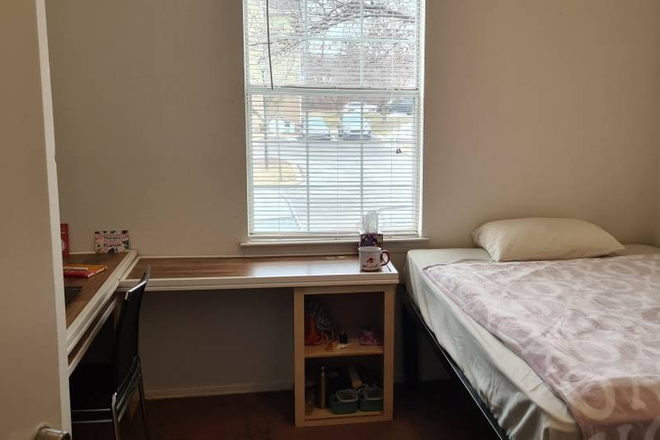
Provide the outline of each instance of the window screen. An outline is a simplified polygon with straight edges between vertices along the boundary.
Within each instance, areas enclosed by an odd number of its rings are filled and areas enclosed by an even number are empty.
[[[343,237],[355,236],[361,216],[370,211],[379,211],[381,231],[387,235],[414,236],[419,235],[420,215],[420,189],[423,4],[421,0],[244,0],[246,110],[248,149],[249,239]]]

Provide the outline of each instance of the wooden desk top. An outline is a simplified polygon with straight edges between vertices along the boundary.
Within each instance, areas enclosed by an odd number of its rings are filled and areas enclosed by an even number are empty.
[[[81,291],[76,295],[75,299],[66,305],[66,324],[68,328],[103,285],[112,274],[120,263],[127,257],[128,253],[122,253],[118,254],[77,254],[71,255],[63,261],[64,264],[77,263],[95,265],[105,265],[109,268],[103,272],[88,279],[64,277],[64,286],[81,286]]]
[[[374,284],[398,284],[398,273],[391,263],[383,267],[381,272],[361,272],[356,254],[347,256],[311,257],[237,257],[233,258],[221,257],[164,257],[140,258],[125,279],[120,281],[120,288],[126,289],[136,284],[148,266],[151,266],[151,279],[146,290],[201,290],[284,287]]]
[[[65,310],[67,331],[67,347],[70,352],[89,326],[101,309],[113,295],[118,285],[120,278],[137,257],[137,251],[133,250],[129,252],[116,254],[72,254],[62,262],[65,263],[102,264],[109,267],[106,271],[87,279],[64,277],[64,286],[81,286],[81,290],[71,302],[67,305]]]

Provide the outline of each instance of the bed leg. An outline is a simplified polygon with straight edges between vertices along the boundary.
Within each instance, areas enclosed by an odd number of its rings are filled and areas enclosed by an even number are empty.
[[[404,375],[406,388],[410,390],[416,390],[419,379],[419,365],[418,338],[415,319],[403,304],[402,311],[402,324],[403,342],[404,364]]]

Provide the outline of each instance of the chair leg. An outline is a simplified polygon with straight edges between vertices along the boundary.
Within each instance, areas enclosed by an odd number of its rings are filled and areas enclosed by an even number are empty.
[[[142,374],[140,368],[139,377],[139,381],[138,385],[140,397],[140,404],[143,424],[145,435],[145,440],[149,440],[150,438],[147,421],[146,412],[146,403],[144,389]]]
[[[117,393],[114,393],[112,397],[111,407],[113,424],[114,430],[114,436],[115,440],[120,440],[119,423],[116,405],[117,403]]]

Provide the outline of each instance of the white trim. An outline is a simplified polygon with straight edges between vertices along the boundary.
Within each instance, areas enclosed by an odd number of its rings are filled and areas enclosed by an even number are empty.
[[[136,260],[138,254],[137,250],[129,250],[127,254],[85,306],[80,313],[67,329],[66,333],[67,339],[67,354],[71,353],[77,344],[84,335],[100,312],[103,306],[107,303],[109,298],[113,295],[119,285],[120,280],[127,272],[128,267]]]
[[[285,382],[245,383],[241,384],[234,384],[204,387],[154,390],[145,389],[145,395],[148,400],[197,397],[223,395],[240,394],[278,391],[289,390],[293,390],[293,381],[287,381]]]
[[[277,139],[267,139],[253,141],[253,143],[275,145],[280,144],[289,145],[298,143],[299,144],[306,144],[313,145],[317,144],[340,143],[345,141],[335,138],[328,140],[323,140],[307,139],[303,140]],[[358,143],[367,145],[372,144],[389,144],[396,145],[401,141],[386,140],[375,138],[371,139],[360,139]],[[379,184],[381,185],[371,184],[371,188],[395,187],[397,185],[391,185]],[[412,142],[422,139],[420,136],[415,136],[409,139]],[[321,233],[306,233],[300,233],[314,236],[317,235],[324,235]],[[402,187],[406,187],[409,185],[398,185]],[[310,186],[314,188],[314,185]],[[409,236],[412,232],[408,234]]]
[[[250,85],[248,91],[250,95],[273,95],[284,94],[288,95],[293,94],[342,95],[347,95],[359,97],[365,96],[381,96],[390,94],[398,96],[410,96],[417,97],[420,93],[419,89],[399,89],[395,88],[391,89],[352,88],[332,87],[321,88],[301,86],[283,86],[272,88],[265,86]]]
[[[283,381],[280,382],[246,383],[204,387],[188,388],[163,389],[159,390],[145,390],[146,400],[152,400],[214,396],[240,394],[259,393],[263,392],[286,391],[293,390],[293,381]],[[404,374],[394,374],[394,382],[398,384],[404,382]]]
[[[243,258],[243,255],[239,254],[212,254],[190,255],[151,255],[141,254],[139,258],[158,259],[167,259],[171,258],[180,259],[210,258]],[[137,264],[137,261],[131,269]],[[126,271],[128,273],[131,271]]]
[[[140,258],[135,258],[129,266],[124,272],[120,278],[120,280],[119,281],[132,272],[132,271],[138,263]]]
[[[418,72],[420,94],[418,99],[419,103],[418,112],[419,112],[418,121],[418,154],[417,158],[418,162],[418,185],[420,185],[418,193],[418,230],[420,235],[424,234],[424,224],[423,220],[424,210],[424,167],[425,145],[425,91],[426,69],[426,0],[423,0],[418,3],[420,8],[420,24],[418,30],[419,34],[419,44],[418,48],[420,65],[419,66],[420,71]]]
[[[268,240],[252,241],[241,243],[241,247],[245,256],[253,257],[294,256],[318,256],[339,255],[356,254],[358,241],[357,237],[353,239],[331,240]],[[425,237],[405,238],[389,238],[385,237],[383,247],[392,253],[405,253],[413,249],[424,249],[429,247],[429,239]]]
[[[287,276],[271,276],[259,277],[251,276],[229,277],[164,278],[151,278],[147,287],[146,291],[182,291],[205,290],[233,290],[242,289],[307,287],[345,285],[371,285],[375,284],[382,285],[398,284],[399,280],[397,272],[388,266],[389,272],[364,272],[352,275],[344,274],[330,274]],[[140,280],[134,279],[120,279],[117,291],[126,291],[135,285]]]
[[[280,246],[303,245],[324,245],[347,244],[357,245],[358,237],[353,238],[340,238],[334,239],[329,237],[326,239],[322,239],[318,237],[307,239],[264,239],[254,238],[249,241],[240,243],[240,247]],[[384,241],[388,244],[420,243],[424,242],[428,244],[429,238],[423,237],[395,238],[397,237],[384,237]]]
[[[261,238],[257,231],[289,237],[296,234],[283,231],[281,225],[262,224],[269,216],[293,218],[302,234],[314,238],[332,232],[336,228],[331,221],[315,220],[312,207],[319,206],[327,207],[328,212],[341,214],[341,210],[332,199],[310,202],[313,187],[310,166],[310,144],[347,144],[328,131],[328,139],[319,140],[305,139],[279,139],[279,127],[273,140],[269,123],[282,108],[290,123],[305,121],[310,117],[309,111],[299,98],[314,96],[342,96],[350,100],[368,101],[372,98],[394,99],[411,98],[412,112],[406,120],[396,124],[396,130],[388,130],[385,139],[360,139],[350,142],[352,152],[359,156],[359,177],[346,186],[355,197],[355,204],[349,218],[365,213],[366,203],[371,201],[382,210],[398,209],[402,214],[398,220],[392,220],[391,232],[395,233],[397,225],[404,228],[402,235],[421,234],[421,208],[422,175],[421,148],[423,141],[423,106],[425,14],[424,0],[410,0],[411,9],[407,17],[409,26],[414,26],[415,32],[412,38],[393,32],[385,38],[371,38],[364,34],[365,19],[364,5],[360,3],[360,15],[354,19],[361,29],[360,36],[312,35],[305,30],[302,34],[271,35],[268,2],[265,11],[265,27],[253,26],[248,13],[250,0],[243,0],[243,32],[245,115],[246,139],[248,236],[251,241]],[[349,81],[340,81],[343,86],[324,85],[305,79],[306,65],[317,60],[309,50],[309,41],[372,42],[400,45],[415,49],[386,70],[386,74],[369,69],[378,78],[390,77],[404,79],[387,84],[369,80],[370,86],[365,86],[365,52],[361,49],[357,53],[360,64],[351,66]],[[289,187],[281,178],[262,187],[257,182],[257,152],[268,160],[270,148],[301,142],[301,148],[289,153],[284,153],[280,159],[306,170],[307,176],[302,176],[294,195],[282,194],[282,188]],[[395,182],[376,184],[365,179],[366,149],[369,145],[401,145],[411,149],[412,161],[391,162],[390,167],[383,170],[393,176],[402,176]],[[274,66],[271,57],[271,46],[279,41],[298,41],[300,59],[297,67],[301,70],[299,79],[288,80],[284,78],[281,85],[273,84],[273,70],[279,63]],[[411,198],[401,195],[403,203],[393,203],[393,188],[404,188],[411,193]],[[268,65],[254,58],[253,47],[259,52],[267,50]],[[322,170],[331,170],[339,167],[329,159],[318,166]],[[307,7],[300,12],[304,30],[309,26]],[[364,106],[360,107],[360,128],[364,129]],[[326,110],[340,115],[345,111],[321,105]],[[331,73],[341,76],[346,73],[334,66]],[[284,97],[269,103],[266,97]],[[400,133],[410,133],[411,140],[404,139]],[[294,129],[290,134],[302,134],[305,130],[301,126],[300,133]],[[381,189],[371,193],[368,188],[375,186]],[[342,231],[349,232],[353,227],[340,227]],[[289,104],[289,97],[299,104]],[[267,187],[280,188],[276,193]],[[391,16],[396,21],[399,17]]]
[[[322,287],[342,285],[349,285],[356,286],[365,285],[369,286],[374,284],[374,281],[349,282],[339,282],[335,281],[321,282],[310,284],[309,282],[287,283],[278,284],[270,283],[236,284],[226,284],[216,281],[222,281],[219,279],[210,279],[208,284],[199,284],[196,279],[175,279],[176,283],[170,283],[171,280],[163,279],[158,282],[152,279],[146,289],[147,292],[184,291],[188,292],[193,291],[235,290],[252,289],[272,289],[283,288],[306,287]],[[136,284],[138,280],[124,280],[116,290],[120,292],[127,291]],[[398,280],[384,282],[379,280],[378,284],[387,285],[394,285],[398,284]]]
[[[410,43],[414,44],[418,41],[414,38],[389,39],[367,38],[361,38],[355,37],[351,38],[347,37],[334,37],[326,35],[322,37],[316,36],[290,35],[278,36],[271,36],[271,42],[284,41],[312,41],[317,42],[332,41],[341,42],[364,43]],[[269,43],[260,43],[265,44]]]

